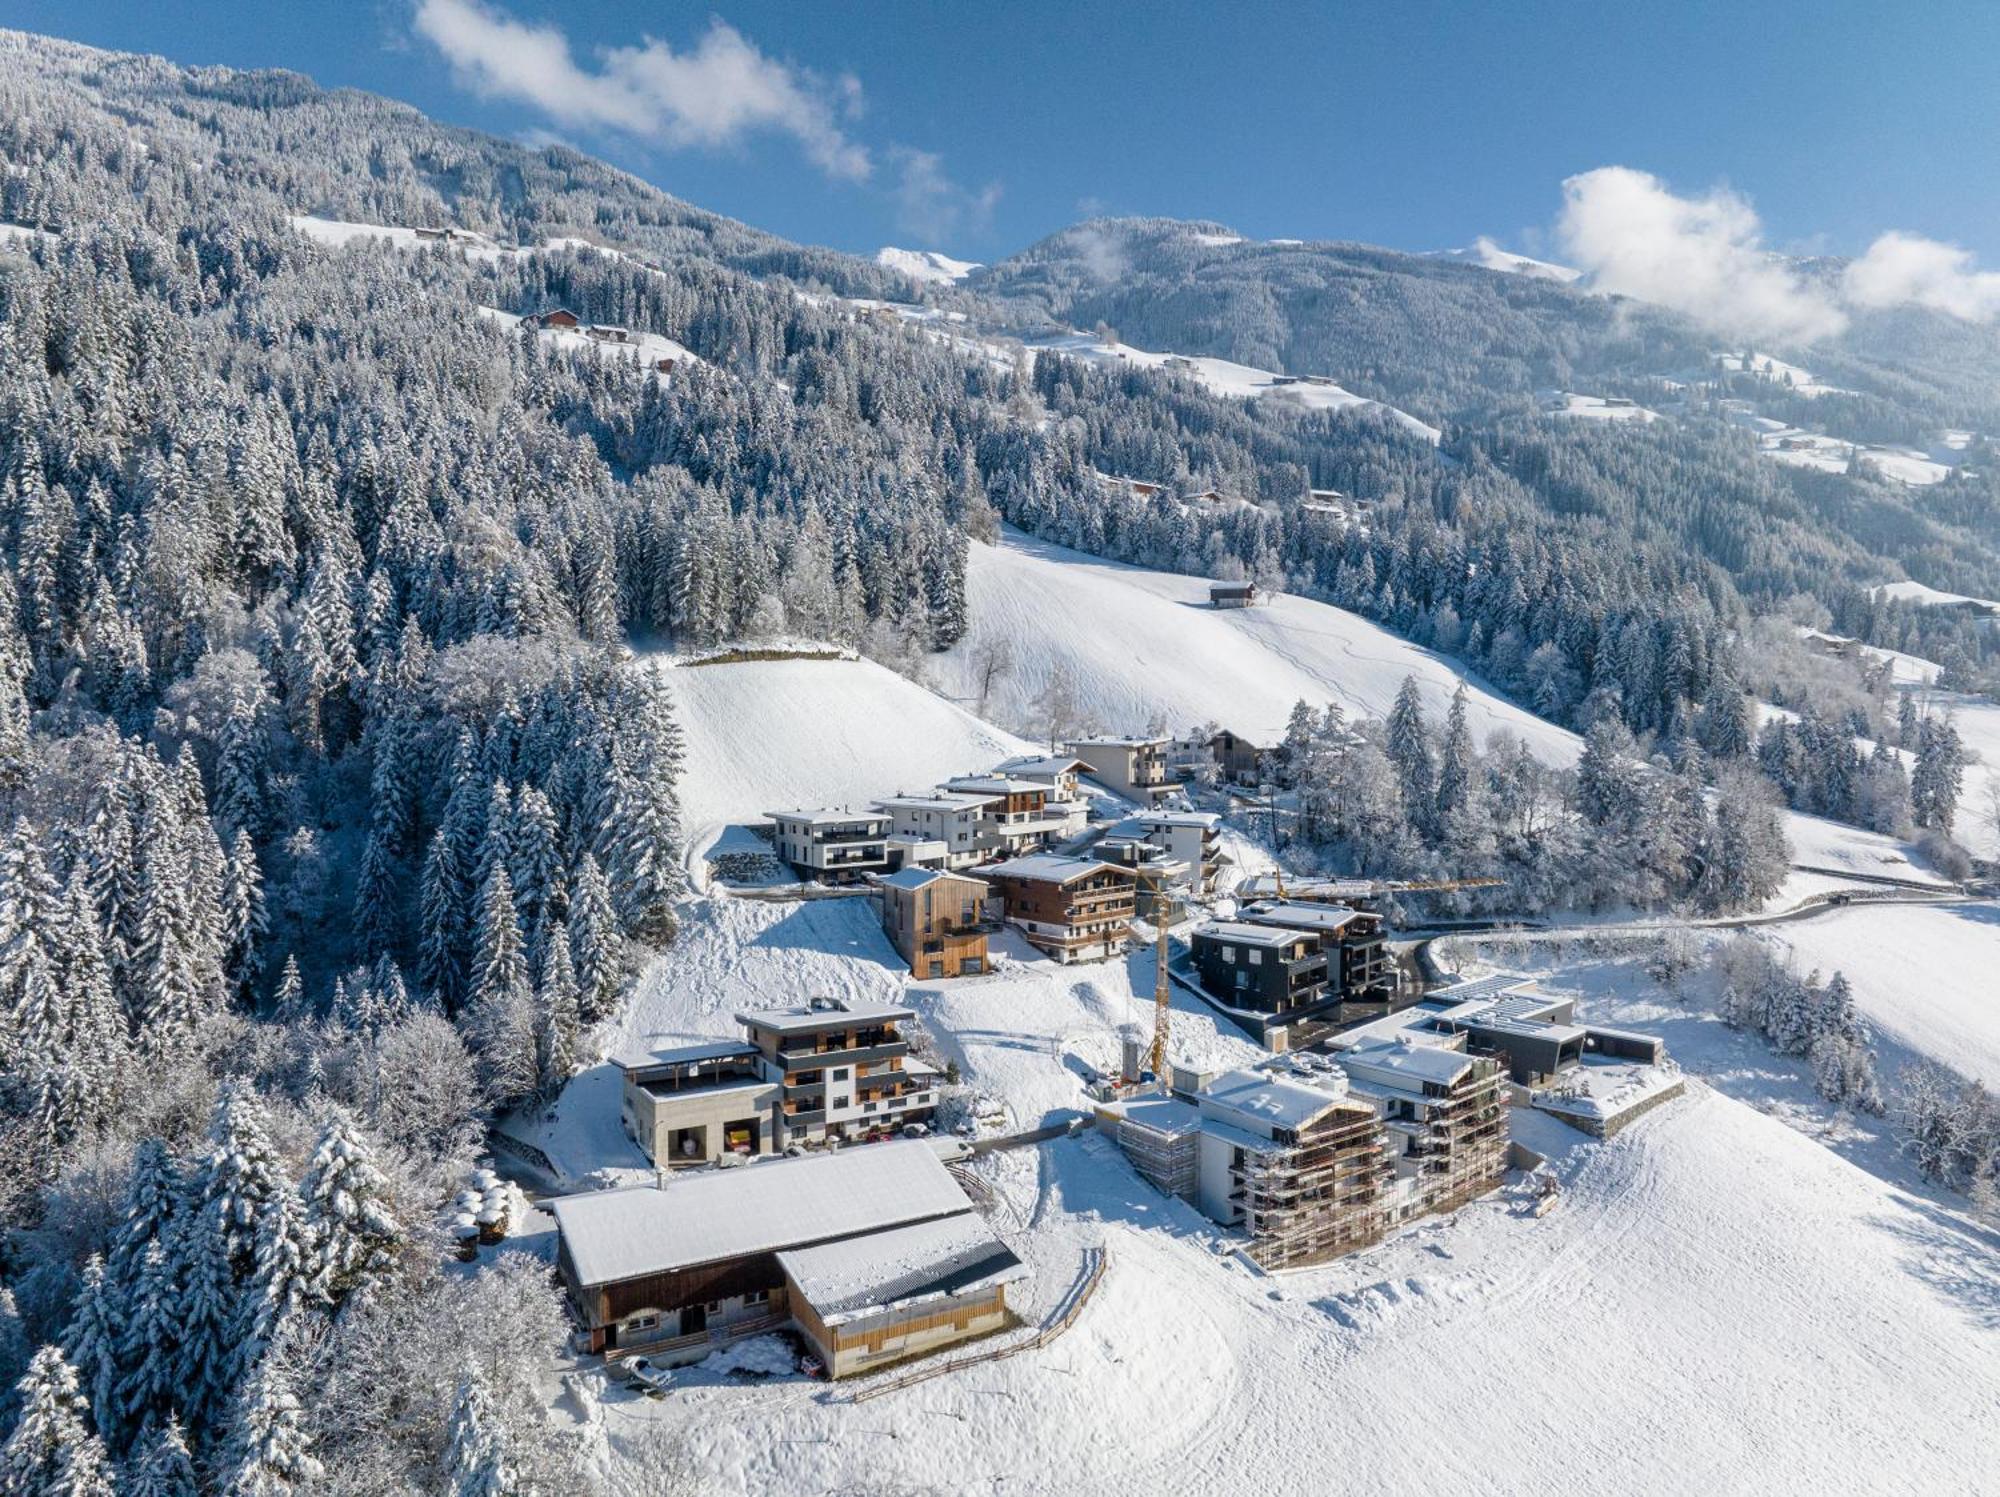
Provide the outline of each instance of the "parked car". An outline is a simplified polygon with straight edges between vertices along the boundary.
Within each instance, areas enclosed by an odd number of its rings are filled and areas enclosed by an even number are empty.
[[[629,1359],[624,1365],[630,1380],[640,1386],[642,1390],[651,1395],[665,1394],[672,1387],[673,1375],[670,1369],[661,1367],[644,1356]]]

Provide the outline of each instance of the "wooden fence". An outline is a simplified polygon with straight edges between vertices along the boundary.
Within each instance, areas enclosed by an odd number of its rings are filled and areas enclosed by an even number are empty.
[[[1072,1326],[1094,1294],[1108,1266],[1108,1250],[1101,1247],[1088,1249],[1084,1269],[1053,1317],[1032,1334],[999,1346],[929,1365],[900,1376],[856,1390],[847,1401],[858,1403],[972,1366],[1004,1359],[1029,1350],[1047,1347]]]

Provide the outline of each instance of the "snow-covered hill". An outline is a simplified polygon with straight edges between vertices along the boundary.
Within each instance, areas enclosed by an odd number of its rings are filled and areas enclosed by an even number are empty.
[[[1515,274],[1567,284],[1579,281],[1584,273],[1574,268],[1507,251],[1489,237],[1480,236],[1472,246],[1433,252],[1433,258],[1457,260],[1501,273]]]
[[[1235,399],[1271,399],[1291,403],[1310,410],[1375,409],[1386,413],[1407,429],[1435,446],[1443,439],[1440,429],[1398,409],[1356,394],[1331,381],[1296,378],[1219,358],[1191,357],[1139,348],[1120,342],[1108,342],[1094,334],[1076,332],[1027,340],[1030,348],[1049,350],[1096,363],[1112,365],[1123,363],[1149,368],[1170,368],[1192,376],[1214,394]]]
[[[1441,718],[1463,668],[1342,609],[1288,595],[1251,609],[1218,611],[1208,607],[1208,581],[1104,561],[1008,530],[997,545],[972,544],[968,576],[973,624],[968,637],[936,663],[940,688],[978,711],[980,663],[987,648],[1003,641],[1013,663],[995,682],[984,709],[989,718],[1031,733],[1041,728],[1037,707],[1056,664],[1065,664],[1077,682],[1081,704],[1092,725],[1107,731],[1140,731],[1155,723],[1182,731],[1212,720],[1252,739],[1276,740],[1297,701],[1336,702],[1351,713],[1386,716],[1405,675],[1418,678],[1428,710]],[[1476,735],[1509,729],[1550,762],[1571,762],[1579,751],[1576,737],[1482,688],[1475,678],[1470,710]]]
[[[936,251],[883,247],[875,255],[876,263],[888,269],[898,271],[920,282],[949,284],[961,281],[980,267],[980,263],[957,260]]]
[[[871,661],[835,658],[797,659],[678,666],[661,656],[686,743],[687,758],[681,796],[690,852],[697,855],[724,825],[759,818],[771,810],[795,806],[864,805],[878,796],[928,787],[949,775],[982,771],[1030,746]]]

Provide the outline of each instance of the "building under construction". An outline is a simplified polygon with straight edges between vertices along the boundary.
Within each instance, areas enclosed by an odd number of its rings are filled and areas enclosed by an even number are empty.
[[[1508,1144],[1501,1070],[1494,1061],[1453,1051],[1389,1045],[1331,1060],[1306,1056],[1201,1080],[1177,1072],[1174,1080],[1191,1084],[1100,1106],[1099,1120],[1147,1180],[1249,1237],[1248,1254],[1264,1268],[1307,1266],[1365,1247],[1407,1219],[1454,1207],[1499,1185],[1506,1167]]]

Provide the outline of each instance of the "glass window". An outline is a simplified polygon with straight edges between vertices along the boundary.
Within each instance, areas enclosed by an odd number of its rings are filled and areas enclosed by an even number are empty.
[[[1247,954],[1249,964],[1253,966],[1261,965],[1263,952],[1254,948],[1248,950]]]

